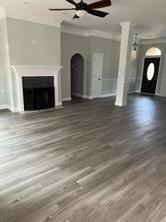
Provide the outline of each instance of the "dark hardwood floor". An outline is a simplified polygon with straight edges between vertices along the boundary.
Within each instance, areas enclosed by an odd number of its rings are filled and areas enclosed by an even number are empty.
[[[100,99],[69,104],[56,110],[17,114],[6,111],[0,112],[0,222],[7,222],[128,222],[166,222],[166,102],[165,98],[131,95],[129,99],[129,103],[127,107],[122,108],[114,106],[114,98]]]

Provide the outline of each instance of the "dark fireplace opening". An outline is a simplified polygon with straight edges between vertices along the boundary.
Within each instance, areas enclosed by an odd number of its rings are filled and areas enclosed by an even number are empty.
[[[24,110],[26,111],[39,110],[44,109],[51,108],[55,106],[55,100],[54,81],[54,77],[23,77],[23,87],[24,105]]]

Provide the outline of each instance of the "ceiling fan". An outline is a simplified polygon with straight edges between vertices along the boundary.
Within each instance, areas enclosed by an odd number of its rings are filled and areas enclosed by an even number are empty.
[[[82,0],[78,3],[73,0],[65,0],[75,6],[74,8],[62,8],[56,9],[52,8],[48,10],[53,11],[70,11],[75,10],[76,12],[76,13],[73,18],[73,19],[77,19],[81,17],[82,17],[88,13],[95,16],[103,18],[109,14],[108,12],[105,12],[97,10],[95,9],[98,9],[110,6],[112,5],[111,2],[111,0],[100,0],[100,1],[89,4],[86,3]]]

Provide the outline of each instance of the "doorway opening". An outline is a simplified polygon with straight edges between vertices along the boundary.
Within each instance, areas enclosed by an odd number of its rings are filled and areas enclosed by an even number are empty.
[[[156,94],[156,90],[158,78],[159,68],[160,64],[161,50],[153,47],[153,48],[148,49],[145,55],[144,65],[143,70],[143,74],[141,90],[142,93],[147,94],[155,95]]]
[[[73,55],[71,59],[71,96],[72,100],[78,100],[82,98],[83,98],[84,94],[84,59],[82,55],[77,53]]]

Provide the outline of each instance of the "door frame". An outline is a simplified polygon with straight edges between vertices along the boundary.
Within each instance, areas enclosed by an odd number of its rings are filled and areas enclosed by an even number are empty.
[[[104,54],[102,53],[94,52],[92,56],[92,64],[91,68],[92,66],[91,79],[91,92],[92,98],[91,96],[92,100],[94,98],[100,98],[102,95],[102,86],[103,74],[103,70],[104,58]],[[93,76],[93,70],[94,72],[93,67],[94,69],[93,64],[93,58],[94,54],[102,54],[103,58],[102,71],[100,83],[100,96],[98,97],[94,97],[93,90],[93,79],[94,81]]]
[[[143,93],[141,92],[143,77],[144,72],[145,60],[148,58],[160,58],[159,67],[158,73],[158,77],[159,77],[160,72],[161,68],[161,60],[162,56],[144,56],[143,59],[141,73],[140,83],[139,87],[139,91],[141,94],[145,94],[147,93]],[[157,79],[156,88],[154,96],[155,95],[159,95],[157,94],[158,86],[158,82],[159,78],[158,78]],[[148,93],[147,94],[148,96]]]

